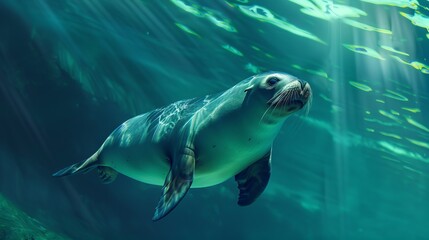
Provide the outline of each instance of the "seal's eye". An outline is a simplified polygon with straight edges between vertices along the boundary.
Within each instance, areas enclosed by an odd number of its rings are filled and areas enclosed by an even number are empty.
[[[275,85],[278,81],[279,83],[280,79],[276,77],[272,77],[270,78],[265,82],[270,86],[271,86]]]

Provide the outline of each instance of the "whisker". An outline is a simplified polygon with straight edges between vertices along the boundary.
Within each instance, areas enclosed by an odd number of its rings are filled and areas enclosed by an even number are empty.
[[[306,117],[309,113],[310,109],[312,105],[313,98],[312,94],[310,94],[306,107],[305,115]]]
[[[281,92],[279,92],[275,94],[272,98],[268,100],[268,102],[272,101],[273,103],[280,95],[284,94]]]
[[[283,103],[285,98],[287,98],[287,97],[290,93],[290,91],[285,91],[287,92],[282,92],[279,94],[277,99],[276,99],[277,101],[272,112],[278,108],[279,104],[282,104]],[[284,107],[284,106],[285,105],[281,106]],[[282,108],[281,110],[283,110]]]
[[[279,103],[284,103],[286,102],[289,95],[290,95],[290,91],[288,91],[286,92],[281,95],[281,99],[279,99]],[[283,104],[281,107],[281,110],[285,110],[286,106],[285,105],[287,104]]]
[[[295,99],[301,99],[300,90],[297,88],[292,88],[294,89],[290,89],[276,93],[272,98],[268,100],[269,106],[264,112],[260,118],[260,122],[262,122],[269,115],[277,110],[283,111],[287,111],[288,109],[288,103]],[[310,108],[312,104],[312,95],[310,95],[306,105],[302,107],[304,108],[302,112],[306,115],[310,114],[309,113]]]
[[[270,104],[266,111],[265,111],[260,119],[259,123],[261,123],[263,119],[267,113],[270,109],[270,108],[274,107]]]
[[[276,109],[279,105],[282,107],[282,104],[284,101],[285,96],[289,93],[287,92],[282,94],[279,96],[279,99],[276,105]]]
[[[283,99],[282,98],[282,102],[286,102],[285,103],[289,102],[289,101],[293,95],[293,91],[288,91],[285,95]],[[285,104],[284,103],[283,108],[282,110],[286,111],[287,109],[287,104]]]
[[[260,119],[260,120],[264,120],[263,119],[270,109],[274,107],[273,106],[272,102],[268,104],[268,108],[265,110]]]
[[[273,103],[275,102],[275,105],[274,103],[272,110],[271,108],[271,113],[273,113],[277,108],[278,104],[280,104],[281,100],[282,93],[280,94],[278,94],[277,97]]]
[[[296,91],[292,91],[294,90],[290,91],[290,93],[288,97],[285,101],[287,102],[291,102],[289,101],[293,99],[296,97]],[[285,111],[287,106],[285,103]]]

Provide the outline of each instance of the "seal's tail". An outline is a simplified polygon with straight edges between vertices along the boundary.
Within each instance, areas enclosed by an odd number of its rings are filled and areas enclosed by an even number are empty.
[[[71,175],[78,173],[86,173],[92,170],[99,165],[98,162],[98,153],[96,153],[89,158],[85,160],[72,165],[68,167],[62,169],[52,175],[52,176],[57,177],[59,177]]]

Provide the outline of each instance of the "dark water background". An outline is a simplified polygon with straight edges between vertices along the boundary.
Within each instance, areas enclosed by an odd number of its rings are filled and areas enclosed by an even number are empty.
[[[425,68],[409,66],[413,60],[428,65],[429,41],[426,28],[415,25],[400,13],[428,15],[426,0],[409,7],[379,5],[358,1],[334,1],[365,11],[367,15],[351,19],[392,32],[368,31],[345,24],[338,11],[323,10],[331,19],[325,20],[304,14],[301,6],[289,1],[143,1],[0,0],[0,194],[43,227],[43,233],[26,229],[19,217],[10,222],[0,215],[0,239],[48,239],[46,232],[52,231],[70,239],[429,239],[429,75]],[[272,177],[263,195],[251,207],[236,206],[238,192],[234,180],[206,189],[192,189],[178,207],[162,221],[153,223],[151,218],[160,194],[160,187],[147,185],[122,176],[110,185],[101,185],[95,173],[60,179],[50,177],[54,171],[91,155],[116,126],[131,117],[178,100],[221,91],[258,72],[270,70],[283,71],[307,80],[314,90],[313,105],[308,115],[298,114],[288,120],[274,144]],[[280,27],[286,21],[304,30],[321,41],[294,34]],[[241,10],[256,5],[271,10],[275,20],[261,10],[253,17]],[[385,60],[361,54],[370,52],[361,46],[375,49]],[[409,57],[382,49],[383,44],[409,54]],[[301,1],[313,3],[329,6],[329,1]],[[342,44],[359,45],[353,52]],[[240,52],[227,51],[227,44]],[[185,26],[192,30],[187,32],[177,26]]]

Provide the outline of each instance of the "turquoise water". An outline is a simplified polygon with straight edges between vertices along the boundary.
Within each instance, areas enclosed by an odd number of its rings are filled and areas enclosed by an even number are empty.
[[[428,239],[429,205],[429,47],[429,2],[400,0],[330,1],[317,0],[217,1],[143,1],[0,0],[0,122],[2,127],[0,141],[0,239],[330,239]],[[52,178],[51,174],[61,168],[86,158],[96,150],[113,129],[129,118],[175,101],[223,91],[249,76],[266,71],[283,71],[310,82],[313,92],[313,104],[308,114],[298,113],[289,118],[273,145],[272,175],[266,190],[250,207],[237,207],[238,190],[233,179],[210,188],[191,189],[177,208],[163,220],[153,223],[151,218],[161,192],[160,187],[137,182],[122,175],[110,185],[102,185],[94,173],[60,179]]]

